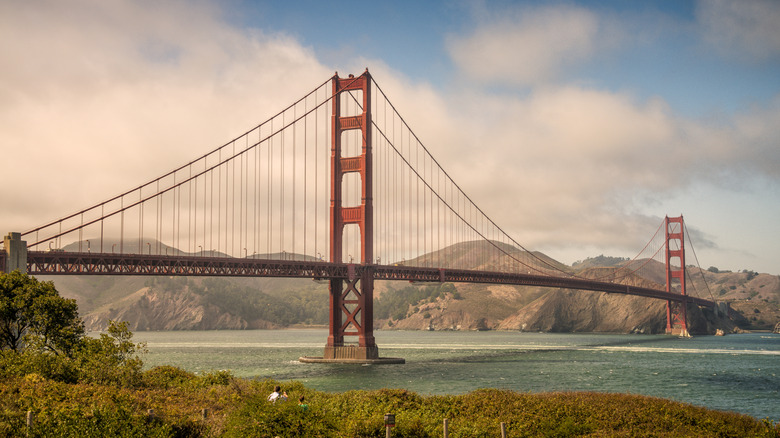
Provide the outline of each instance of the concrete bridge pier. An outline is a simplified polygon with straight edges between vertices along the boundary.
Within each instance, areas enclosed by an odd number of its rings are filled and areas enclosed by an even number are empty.
[[[714,307],[716,316],[730,317],[731,313],[731,311],[729,303],[725,301],[721,301],[717,302],[717,306],[715,308]]]
[[[4,239],[4,250],[3,260],[4,264],[3,269],[4,273],[9,273],[18,270],[23,273],[27,273],[27,248],[26,241],[21,241],[21,233],[16,232],[12,232],[7,234]]]

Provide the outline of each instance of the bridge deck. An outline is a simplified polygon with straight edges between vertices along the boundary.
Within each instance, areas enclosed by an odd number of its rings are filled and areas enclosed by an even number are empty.
[[[703,299],[655,289],[572,277],[563,277],[529,274],[393,265],[363,265],[334,263],[312,260],[277,260],[242,258],[98,253],[47,252],[29,251],[28,256],[28,273],[35,275],[142,275],[184,276],[280,277],[321,279],[340,278],[354,278],[370,270],[376,280],[400,280],[418,282],[459,282],[534,286],[584,290],[633,295],[665,300],[690,302],[700,306],[715,307],[716,303]]]

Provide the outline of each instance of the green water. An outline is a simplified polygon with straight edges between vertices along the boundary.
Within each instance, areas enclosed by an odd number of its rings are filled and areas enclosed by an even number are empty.
[[[240,377],[300,381],[309,387],[325,391],[343,391],[355,389],[404,388],[423,394],[459,394],[486,387],[503,388],[523,392],[574,391],[622,392],[662,397],[715,409],[739,412],[780,422],[780,334],[746,334],[686,339],[665,336],[584,334],[550,334],[507,332],[446,332],[380,331],[375,333],[381,356],[406,358],[405,365],[302,364],[297,359],[301,356],[321,356],[327,333],[324,329],[290,330],[137,332],[135,339],[147,342],[149,352],[144,358],[147,366],[167,364],[198,372],[228,369]]]

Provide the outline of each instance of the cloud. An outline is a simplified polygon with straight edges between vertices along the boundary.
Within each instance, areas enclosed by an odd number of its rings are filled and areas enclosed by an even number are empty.
[[[665,192],[677,183],[679,168],[692,160],[697,151],[680,147],[683,127],[677,124],[663,103],[656,100],[641,104],[626,96],[573,87],[539,90],[524,100],[495,96],[482,96],[491,101],[485,107],[501,108],[501,112],[483,111],[473,107],[474,112],[466,115],[479,130],[480,145],[491,146],[477,149],[464,162],[477,164],[478,171],[464,174],[476,175],[463,185],[479,188],[475,199],[487,200],[485,208],[503,217],[495,219],[500,223],[514,224],[516,234],[521,236],[534,230],[527,240],[546,245],[562,241],[586,243],[597,243],[606,237],[586,230],[623,230],[625,215],[636,215],[628,202],[636,202],[637,193]],[[617,233],[607,239],[613,242],[632,238],[626,233]],[[514,194],[511,200],[490,195],[509,191]],[[678,160],[668,159],[675,154]]]
[[[78,2],[35,1],[0,4],[0,56],[7,67],[0,70],[0,130],[4,135],[4,182],[0,197],[22,204],[27,216],[4,214],[3,227],[20,231],[130,189],[219,146],[262,121],[329,77],[333,70],[323,67],[309,50],[289,36],[230,26],[214,2]]]
[[[777,61],[780,57],[780,2],[773,0],[746,0],[742,1],[714,0],[708,0],[697,3],[696,18],[700,26],[702,37],[711,48],[725,56],[736,59],[754,62]]]
[[[639,98],[629,92],[594,89],[568,81],[569,69],[611,49],[604,33],[616,28],[596,13],[573,6],[529,8],[486,18],[470,35],[450,38],[449,49],[460,74],[476,80],[457,83],[458,89],[446,89],[410,79],[369,57],[346,61],[355,74],[367,66],[412,128],[446,170],[481,208],[519,242],[533,249],[566,247],[640,249],[665,213],[652,207],[689,190],[693,182],[712,187],[727,187],[758,176],[778,185],[780,164],[780,100],[716,120],[684,119],[660,97]],[[23,231],[141,184],[216,147],[272,115],[332,75],[334,68],[323,66],[312,51],[287,35],[236,27],[226,22],[216,3],[50,2],[0,3],[0,56],[9,68],[0,69],[0,130],[3,134],[4,173],[0,196],[7,208],[0,215],[2,231]],[[494,84],[525,87],[524,95],[491,93]]]
[[[743,169],[745,174],[754,176],[761,175],[776,182],[780,181],[780,150],[777,139],[780,138],[780,94],[766,106],[752,108],[744,113],[737,115],[734,125],[739,143],[738,159],[733,160]]]
[[[594,54],[612,44],[604,35],[606,31],[604,24],[596,14],[586,9],[573,6],[548,6],[544,7],[512,9],[505,11],[500,15],[488,16],[470,35],[449,37],[448,50],[457,67],[472,79],[505,84],[525,86],[551,82],[564,74],[566,68],[592,58]]]
[[[629,251],[641,248],[647,238],[639,229],[654,229],[664,215],[678,212],[657,211],[670,199],[683,199],[702,185],[719,190],[749,190],[746,182],[762,177],[777,187],[780,153],[775,140],[780,134],[780,114],[776,100],[733,115],[696,119],[680,115],[659,95],[640,99],[628,91],[590,88],[579,83],[576,72],[615,50],[619,38],[625,53],[644,50],[654,43],[689,35],[691,25],[670,16],[653,12],[618,16],[572,6],[549,6],[517,9],[498,15],[481,12],[476,28],[464,36],[450,36],[448,50],[459,72],[470,79],[448,107],[459,129],[461,146],[447,145],[460,153],[455,174],[466,175],[459,182],[497,223],[506,225],[507,232],[532,248],[611,247]],[[750,2],[744,11],[728,11],[741,8],[744,3],[702,2],[697,11],[699,27],[711,41],[734,51],[747,49],[752,59],[775,58],[779,41],[775,15],[778,3]],[[524,87],[526,94],[511,93],[512,87]],[[710,238],[706,247],[718,246]]]
[[[776,165],[779,153],[771,145],[773,136],[780,134],[780,122],[776,108],[756,108],[724,123],[682,118],[660,98],[641,100],[627,93],[609,92],[571,85],[540,88],[523,97],[472,89],[433,105],[421,101],[404,114],[413,126],[418,119],[440,128],[420,136],[444,167],[491,218],[521,243],[532,248],[586,247],[595,248],[610,246],[625,251],[638,250],[643,246],[664,215],[680,213],[660,210],[666,200],[687,195],[694,186],[703,184],[720,190],[733,189],[736,183],[762,175],[778,183]]]

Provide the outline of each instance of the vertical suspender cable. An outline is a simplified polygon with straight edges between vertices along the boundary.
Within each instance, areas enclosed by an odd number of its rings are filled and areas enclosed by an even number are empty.
[[[195,253],[197,246],[197,207],[198,185],[200,177],[191,183],[195,186],[192,191],[193,192],[192,203],[193,204],[190,213],[193,219],[192,236],[192,252]],[[190,178],[192,173],[192,168],[190,164]]]
[[[397,262],[399,260],[398,255],[399,246],[398,245],[398,228],[399,220],[398,216],[400,210],[397,199],[398,187],[397,160],[398,160],[397,156],[393,155],[393,207],[393,213],[394,217],[393,222],[393,237],[394,241],[393,248],[393,261]],[[394,144],[395,142],[395,114],[393,114],[392,121],[392,130],[393,134],[392,138]]]
[[[232,227],[228,230],[228,224],[235,216],[232,210],[234,209],[233,195],[233,191],[230,183],[231,173],[229,165],[235,163],[234,159],[229,161],[231,162],[225,164],[225,201],[226,205],[225,214],[225,256],[232,256],[232,248],[229,248],[228,232],[231,234],[230,245],[232,245],[232,236],[233,232]],[[233,142],[233,149],[235,146],[235,142]]]
[[[280,175],[281,173],[280,187],[279,222],[280,229],[279,236],[279,248],[280,254],[283,254],[284,244],[284,221],[285,173],[285,150],[286,146],[285,139],[285,130],[284,128],[286,124],[285,118],[285,114],[283,111],[282,116],[281,145],[280,148]]]
[[[412,186],[411,182],[412,172],[407,166],[405,169],[407,176],[405,183],[407,184],[408,190],[407,206],[408,212],[407,211],[408,221],[407,225],[408,231],[407,239],[408,243],[408,251],[406,255],[410,260],[412,256],[412,204],[411,206],[412,198]],[[411,160],[411,149],[407,141],[407,148],[408,152],[407,155]],[[403,130],[401,134],[402,142],[403,140]]]
[[[171,234],[169,240],[170,244],[165,244],[172,249],[176,247],[176,215],[177,189],[172,189],[171,194],[172,198],[170,202],[170,214],[171,222],[170,226]],[[173,176],[173,186],[177,185],[176,184],[176,175],[174,171]]]
[[[267,164],[268,168],[267,173],[268,178],[267,187],[267,238],[266,242],[267,246],[267,257],[270,257],[271,253],[271,235],[272,217],[271,213],[272,207],[272,176],[273,172],[272,157],[273,157],[272,153],[275,134],[274,127],[274,121],[272,118],[271,123],[271,135],[269,140]]]
[[[314,255],[319,256],[318,246],[319,244],[318,238],[319,234],[318,232],[319,226],[318,227],[319,220],[319,185],[319,162],[318,158],[319,146],[319,136],[320,138],[318,126],[320,108],[315,109],[314,124],[314,158],[315,175],[314,180],[314,192],[315,208],[314,219],[315,217],[314,226]],[[315,106],[317,102],[317,93],[315,93]]]
[[[217,236],[217,245],[216,250],[219,251],[221,250],[221,239],[222,217],[221,213],[222,209],[222,165],[218,165],[218,173],[217,194],[218,196],[216,216],[217,214],[217,228],[216,232]],[[219,149],[218,159],[221,164],[222,161],[221,154],[223,150]]]
[[[415,207],[416,219],[415,228],[416,246],[415,255],[418,259],[418,265],[419,267],[420,256],[421,258],[420,246],[420,214],[421,206],[420,208],[419,178],[414,178],[415,182]],[[419,169],[419,147],[415,147],[415,159],[414,170]],[[410,146],[412,143],[411,136],[411,132],[409,132],[409,136]]]
[[[209,231],[208,235],[209,239],[209,246],[210,256],[214,256],[213,252],[214,246],[213,238],[214,236],[214,213],[216,210],[214,207],[214,177],[215,173],[212,169],[209,173],[210,184],[209,197]]]
[[[143,253],[142,249],[143,243],[142,245],[143,235],[143,223],[142,219],[143,211],[143,201],[139,205],[139,224],[138,243],[139,253]],[[142,194],[139,188],[139,203],[142,199]],[[83,219],[83,214],[82,217]]]
[[[249,187],[248,183],[249,177],[249,164],[250,156],[248,153],[242,155],[242,160],[244,160],[244,171],[242,180],[244,189],[244,201],[241,203],[244,211],[244,217],[243,226],[244,238],[243,247],[245,251],[244,257],[248,257],[248,228],[249,195]],[[245,138],[246,143],[245,150],[248,150],[249,147],[248,134]]]
[[[308,147],[307,143],[308,139],[308,115],[304,119],[304,141],[303,139],[304,147],[304,175],[303,194],[304,198],[303,202],[304,208],[303,217],[304,221],[303,232],[303,256],[307,255],[307,211],[308,207],[307,202],[308,198],[307,194],[308,190]],[[304,113],[308,114],[308,107],[307,100],[304,100]]]
[[[261,231],[263,224],[263,209],[264,189],[263,191],[265,181],[263,178],[264,167],[263,156],[263,152],[269,148],[269,141],[267,138],[261,145],[265,148],[256,150],[256,169],[255,198],[255,214],[256,218],[255,235],[255,242],[254,253],[259,254],[262,252],[263,246],[263,234]],[[261,131],[259,134],[259,139],[264,137]]]
[[[244,205],[243,200],[243,191],[244,187],[243,180],[244,154],[241,154],[238,164],[239,169],[238,176],[238,188],[235,187],[235,159],[233,160],[234,164],[233,173],[234,171],[234,195],[237,189],[238,191],[239,198],[238,203],[238,246],[237,248],[234,241],[232,251],[238,251],[239,254],[233,253],[233,257],[242,257],[243,222],[243,209]],[[236,221],[235,216],[235,208],[233,211],[234,214],[233,221],[234,226]],[[234,234],[233,238],[235,238],[235,229],[233,233]]]
[[[123,195],[120,199],[120,206],[122,210],[120,221],[120,254],[123,254],[123,248],[124,226],[124,220]],[[61,248],[61,243],[57,246]],[[61,228],[61,223],[60,226]]]
[[[296,128],[294,124],[292,128],[293,144],[292,175],[292,224],[291,229],[292,237],[291,235],[292,245],[291,251],[294,256],[296,250],[296,230],[297,226],[296,221],[296,179],[297,155],[296,132]],[[297,106],[293,106],[293,120],[297,120]]]

